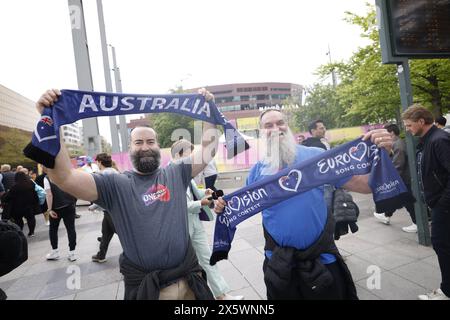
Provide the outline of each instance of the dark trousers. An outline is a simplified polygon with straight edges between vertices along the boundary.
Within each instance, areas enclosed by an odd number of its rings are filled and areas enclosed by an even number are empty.
[[[14,213],[14,222],[19,226],[22,231],[24,226],[23,218],[24,216],[27,220],[27,224],[29,229],[29,235],[34,234],[36,223],[36,221],[33,210],[30,208],[23,211]]]
[[[322,293],[316,295],[313,299],[322,300],[344,300],[346,297],[346,288],[343,274],[341,269],[337,261],[330,264],[325,265],[332,275],[334,280],[332,284],[328,288],[324,289]],[[296,299],[306,299],[303,295],[301,291],[301,280],[295,274],[293,280],[298,283],[298,294]],[[274,296],[274,294],[267,289],[267,300],[279,300],[279,297]],[[265,273],[269,259],[266,257],[263,264],[263,272]],[[269,287],[266,282],[266,288],[269,288]]]
[[[107,211],[104,211],[104,215],[102,223],[102,236],[100,244],[100,248],[99,255],[103,257],[105,257],[108,249],[109,244],[114,234],[116,233],[115,228],[110,215]]]
[[[442,280],[441,285],[441,289],[446,296],[450,297],[450,210],[448,209],[445,211],[441,209],[435,208],[432,211],[431,234],[431,240],[433,248],[437,255],[441,273]]]
[[[407,211],[409,214],[413,223],[416,224],[416,218],[415,214],[414,203],[409,203],[404,206]],[[393,211],[391,211],[385,212],[385,216],[388,217],[392,217],[392,216],[395,211],[394,209]],[[409,192],[412,194],[411,185],[405,183],[406,186]]]
[[[76,244],[75,218],[75,205],[71,205],[60,209],[54,209],[58,216],[59,217],[55,219],[50,216],[50,223],[49,234],[51,245],[53,249],[58,249],[58,230],[61,219],[63,219],[64,224],[67,231],[68,238],[69,242],[69,247],[71,251],[75,250]]]
[[[205,177],[205,187],[214,190],[212,191],[217,191],[217,190],[214,185],[217,178],[217,173],[216,175],[208,176],[210,177]]]

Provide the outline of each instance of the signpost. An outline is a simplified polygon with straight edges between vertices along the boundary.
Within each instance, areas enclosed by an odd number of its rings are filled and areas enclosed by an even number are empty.
[[[428,59],[450,57],[450,0],[376,0],[377,18],[379,29],[382,60],[383,64],[397,64],[402,110],[407,109],[413,102],[413,96],[410,78],[409,59]],[[410,168],[412,189],[414,195],[417,200],[415,204],[415,210],[420,244],[427,246],[431,244],[428,222],[427,208],[421,199],[416,168],[415,147],[417,141],[408,133],[406,139],[408,158]]]

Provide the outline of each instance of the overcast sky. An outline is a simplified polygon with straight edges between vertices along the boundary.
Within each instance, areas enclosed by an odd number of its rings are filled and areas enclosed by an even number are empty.
[[[326,54],[330,45],[332,60],[348,59],[357,48],[366,44],[358,28],[343,21],[345,11],[363,14],[368,11],[364,0],[189,0],[103,0],[107,41],[115,47],[122,78],[123,92],[152,94],[167,93],[169,89],[181,85],[185,88],[231,83],[254,82],[290,82],[309,86],[318,80],[313,74],[317,67],[328,62],[329,58]],[[67,0],[2,0],[0,8],[0,84],[5,86],[33,100],[37,100],[41,93],[51,87],[77,89],[77,84],[68,5]],[[83,0],[94,84],[94,91],[105,91],[105,85],[97,15],[96,0]],[[107,120],[100,124],[101,132],[107,132]]]

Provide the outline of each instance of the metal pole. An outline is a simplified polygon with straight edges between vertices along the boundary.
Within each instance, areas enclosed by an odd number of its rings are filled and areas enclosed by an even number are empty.
[[[126,120],[125,116],[121,115],[123,116],[119,116],[120,132],[121,142],[122,142],[121,146],[121,151],[124,152],[128,149],[128,132],[126,124]],[[121,83],[120,70],[118,66],[117,65],[116,60],[115,47],[111,46],[112,51],[113,65],[114,75],[115,73],[116,92],[121,93],[122,93],[122,87]]]
[[[423,203],[418,181],[418,174],[416,168],[416,155],[415,148],[416,142],[411,134],[407,133],[406,136],[406,140],[408,159],[409,166],[411,177],[411,186],[413,194],[416,199],[414,206],[415,210],[416,222],[418,229],[418,235],[420,245],[428,246],[431,244],[430,233],[428,223],[428,217],[426,205]],[[410,78],[409,60],[406,59],[402,62],[397,64],[398,77],[399,81],[401,102],[403,111],[407,109],[413,103],[412,88]]]
[[[70,18],[71,18],[72,35],[78,84],[79,90],[93,91],[93,85],[87,40],[82,2],[81,0],[68,0]],[[82,119],[84,142],[84,146],[88,155],[91,156],[101,152],[101,141],[99,133],[97,118]]]
[[[335,71],[333,67],[332,74],[332,78],[333,88],[336,88],[337,84]],[[327,54],[329,57],[330,66],[332,63],[331,52],[329,44],[328,45],[328,50]]]
[[[106,90],[108,92],[113,92],[109,61],[107,45],[105,27],[102,0],[97,0],[97,7],[100,33],[102,52],[104,67],[104,71]],[[120,152],[119,138],[116,119],[116,116],[109,117],[111,139],[112,149],[112,153],[116,153]]]

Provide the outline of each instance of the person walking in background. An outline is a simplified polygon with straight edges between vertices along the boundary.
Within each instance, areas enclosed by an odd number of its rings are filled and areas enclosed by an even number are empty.
[[[35,214],[40,211],[38,196],[35,190],[35,185],[28,175],[21,171],[20,171],[15,174],[15,183],[11,189],[7,193],[4,198],[4,201],[7,202],[11,217],[20,228],[22,230],[24,225],[23,218],[26,218],[29,231],[28,236],[33,238],[36,224]]]
[[[212,159],[205,168],[202,172],[201,175],[204,179],[206,189],[211,189],[214,191],[218,191],[215,187],[215,183],[218,175],[218,172],[215,160],[213,159]]]
[[[96,204],[92,204],[89,208],[89,211],[93,211],[99,209],[103,211],[104,215],[102,222],[102,236],[100,240],[100,244],[98,253],[92,256],[92,261],[100,263],[106,262],[106,255],[108,248],[110,242],[113,236],[116,232],[110,213],[102,208]],[[110,155],[105,153],[101,153],[96,155],[95,159],[100,170],[99,173],[107,175],[108,174],[118,174],[118,171],[112,167],[113,163]]]
[[[439,129],[443,129],[445,131],[450,133],[450,126],[446,125],[447,121],[446,117],[440,116],[435,119],[435,126],[439,128]]]
[[[6,194],[12,187],[15,183],[15,173],[11,171],[11,166],[8,164],[3,164],[0,168],[1,183],[3,184],[4,193],[4,197]],[[2,210],[2,220],[9,220],[10,218],[10,212],[8,204],[2,196],[1,202]]]
[[[420,191],[424,201],[431,209],[431,242],[438,259],[442,280],[440,288],[423,295],[419,295],[419,299],[424,300],[450,300],[450,160],[450,134],[440,129],[433,125],[433,115],[429,110],[419,104],[416,104],[411,106],[403,112],[402,117],[406,130],[415,136],[420,138],[416,153],[417,167]]]
[[[400,138],[400,131],[399,127],[395,124],[389,124],[384,127],[391,135],[393,140],[392,157],[392,161],[399,174],[406,186],[411,194],[411,181],[409,169],[408,158],[406,148],[406,144],[404,140]],[[408,203],[405,207],[411,217],[412,223],[410,226],[403,227],[402,229],[404,232],[413,233],[417,232],[416,218],[415,215],[414,203]],[[385,224],[390,224],[390,219],[395,211],[396,210],[383,213],[378,213],[374,212],[374,216],[379,220]]]
[[[305,140],[305,136],[301,134],[302,135],[298,135],[297,138],[297,144],[302,145]]]
[[[311,137],[307,138],[304,142],[303,140],[303,145],[309,147],[316,147],[328,150],[330,149],[330,146],[325,137],[326,129],[326,128],[323,121],[321,120],[315,120],[309,124],[308,129],[311,135]]]
[[[45,202],[41,205],[40,206],[41,210],[39,211],[42,212],[44,217],[45,223],[48,227],[50,224],[50,217],[49,217],[47,201],[45,199]],[[38,175],[35,180],[35,183],[41,187],[45,190],[44,183],[44,179],[46,176],[47,175],[45,167],[42,167],[42,174]]]
[[[77,199],[69,194],[63,191],[51,181],[47,175],[44,179],[44,188],[46,192],[46,199],[48,207],[48,213],[50,217],[50,223],[49,234],[52,250],[46,257],[47,260],[58,260],[60,256],[58,248],[58,231],[61,218],[63,221],[67,232],[69,243],[69,249],[68,260],[72,262],[77,260],[75,252],[76,244],[75,217],[76,208],[75,206]]]
[[[207,275],[207,281],[217,301],[218,300],[242,300],[244,296],[233,296],[227,293],[229,291],[229,287],[225,280],[219,271],[217,265],[212,266],[209,262],[211,254],[211,250],[208,244],[206,233],[203,226],[202,221],[213,221],[214,217],[209,206],[213,203],[212,196],[213,189],[199,190],[193,178],[186,192],[187,199],[189,234],[200,265],[205,271]],[[189,141],[182,139],[175,142],[171,148],[171,153],[172,157],[175,161],[190,156],[195,147]]]

